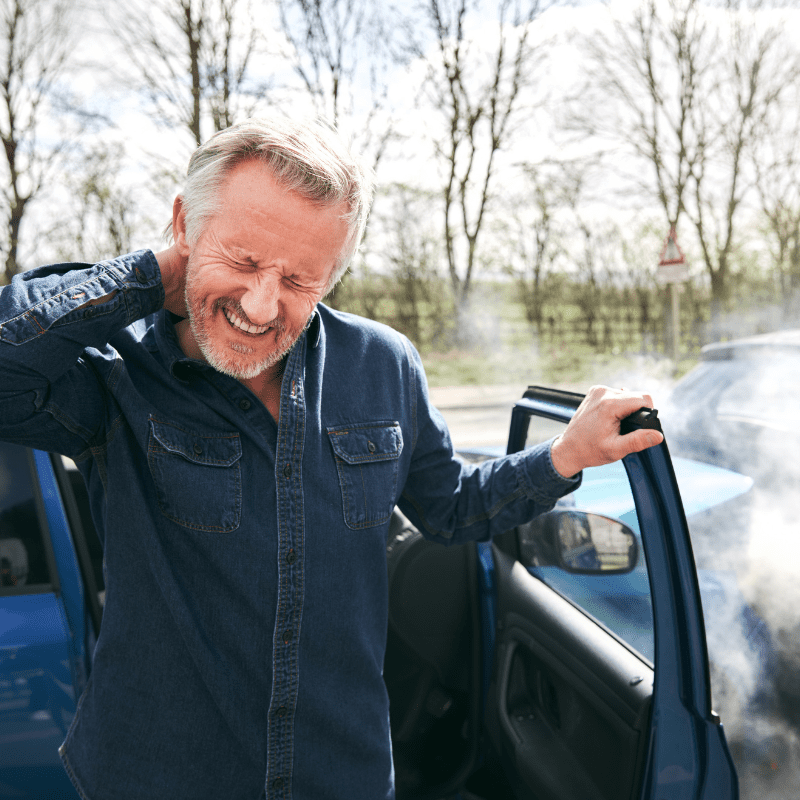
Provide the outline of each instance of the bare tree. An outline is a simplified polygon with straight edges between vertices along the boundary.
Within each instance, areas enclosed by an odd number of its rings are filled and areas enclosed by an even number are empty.
[[[543,333],[544,308],[549,299],[546,280],[564,251],[564,227],[563,213],[568,204],[571,182],[567,171],[558,164],[523,165],[526,178],[523,192],[506,195],[494,229],[497,252],[502,267],[514,280],[529,323],[535,327],[539,335]]]
[[[260,41],[261,29],[252,19],[265,13],[258,0],[136,0],[117,9],[118,18],[114,20],[113,29],[126,54],[125,68],[133,73],[125,76],[135,89],[143,91],[152,103],[160,121],[169,126],[187,131],[197,146],[212,133],[225,128],[241,117],[250,115],[268,89],[268,80],[253,75],[252,62]]]
[[[0,4],[0,136],[4,149],[6,174],[3,189],[5,229],[1,246],[4,257],[4,279],[7,283],[22,268],[19,260],[20,230],[28,208],[49,180],[71,139],[45,128],[48,122],[58,125],[50,115],[58,104],[67,101],[59,85],[74,45],[70,35],[69,3],[55,0],[3,0]]]
[[[478,246],[486,220],[496,171],[498,154],[509,142],[517,118],[521,91],[530,82],[534,56],[531,28],[544,6],[537,0],[503,0],[485,7],[469,0],[424,0],[422,11],[436,49],[436,58],[431,58],[425,88],[430,111],[443,134],[435,140],[435,154],[443,169],[443,228],[450,281],[458,307],[464,307],[468,299],[477,262]],[[426,42],[417,42],[416,47],[419,57],[426,57]],[[478,11],[483,23],[479,32],[474,26]],[[485,22],[495,8],[495,17],[491,24]]]
[[[123,185],[119,178],[125,159],[125,150],[121,144],[101,142],[88,147],[84,152],[70,160],[69,171],[64,180],[70,199],[69,205],[46,234],[60,261],[97,261],[132,251],[135,232],[139,229],[142,218],[130,187]]]
[[[712,297],[712,323],[716,320],[728,295],[741,208],[753,185],[753,175],[746,170],[748,153],[761,139],[770,137],[774,132],[769,123],[775,113],[781,113],[787,93],[800,77],[800,64],[796,49],[787,41],[780,23],[763,24],[745,8],[729,10],[729,46],[722,50],[720,77],[715,94],[704,103],[704,114],[699,117],[698,130],[708,132],[703,137],[703,157],[696,166],[692,178],[694,200],[690,213],[711,285]]]
[[[758,139],[750,154],[756,177],[756,183],[762,211],[767,221],[768,235],[772,245],[772,257],[776,269],[777,287],[784,305],[784,315],[787,320],[796,321],[800,296],[800,184],[797,179],[800,174],[800,152],[797,145],[800,140],[800,82],[794,86],[794,99],[779,110],[775,110],[770,126],[775,135]]]
[[[645,351],[654,345],[657,332],[656,325],[659,314],[658,308],[661,291],[656,279],[656,261],[654,254],[658,253],[663,243],[663,233],[660,222],[648,220],[637,226],[631,231],[627,230],[620,236],[620,261],[623,271],[623,280],[632,297],[632,304],[628,312],[635,321]]]
[[[431,221],[430,211],[436,201],[429,193],[401,184],[394,184],[384,189],[388,208],[381,221],[383,237],[381,249],[391,286],[390,295],[396,313],[389,323],[409,336],[420,349],[432,345],[442,346],[452,332],[452,300],[448,291],[446,279],[442,273],[441,242]]]
[[[796,59],[785,59],[784,36],[778,24],[768,24],[744,3],[730,2],[713,24],[709,9],[698,0],[651,0],[635,6],[631,16],[613,20],[611,34],[598,33],[584,43],[590,55],[591,77],[581,97],[584,112],[578,116],[584,130],[612,143],[623,143],[634,156],[633,170],[644,161],[651,169],[632,173],[633,182],[645,193],[657,200],[664,210],[667,229],[686,219],[694,230],[711,286],[713,316],[718,315],[727,296],[740,211],[753,179],[746,169],[746,154],[760,136],[770,133],[766,123],[798,76]]]
[[[611,31],[598,30],[581,39],[580,46],[589,56],[587,81],[576,97],[577,110],[570,122],[582,131],[598,138],[601,146],[608,145],[616,150],[621,143],[626,151],[618,163],[624,164],[628,155],[627,177],[644,193],[655,197],[664,210],[669,226],[677,227],[686,209],[688,187],[696,164],[702,159],[704,141],[698,137],[695,121],[712,82],[710,76],[716,56],[717,38],[698,11],[695,0],[668,0],[667,7],[656,0],[649,0],[635,6],[628,17],[611,19]],[[651,169],[644,172],[639,168],[643,160]]]
[[[617,251],[619,240],[618,229],[614,225],[589,219],[580,212],[576,197],[573,209],[576,236],[570,254],[573,265],[576,270],[576,280],[574,288],[574,302],[578,306],[584,327],[585,340],[590,347],[598,348],[601,344],[599,327],[601,323],[605,323],[602,343],[605,348],[608,337],[608,320],[605,316],[606,305],[603,301],[604,288],[612,283],[614,275],[614,269],[618,262]]]
[[[337,126],[365,156],[371,159],[373,168],[377,168],[395,132],[388,99],[391,71],[400,63],[395,40],[398,27],[398,16],[392,5],[375,3],[370,0],[279,0],[281,25],[291,49],[289,59],[309,97],[315,113]]]

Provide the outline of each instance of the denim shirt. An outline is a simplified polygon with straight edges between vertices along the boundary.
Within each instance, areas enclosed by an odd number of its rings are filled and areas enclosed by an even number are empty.
[[[0,438],[71,456],[86,479],[94,521],[104,546],[106,589],[104,613],[90,678],[60,754],[80,795],[91,800],[289,798],[300,800],[394,797],[388,701],[382,675],[387,626],[386,548],[389,518],[396,503],[427,537],[446,544],[486,539],[546,510],[578,484],[554,471],[548,445],[477,466],[462,464],[454,455],[445,423],[430,403],[420,358],[406,338],[384,326],[319,305],[312,323],[288,355],[282,385],[278,423],[243,384],[182,353],[167,310],[157,260],[146,250],[94,265],[64,263],[20,274],[0,294]],[[116,291],[107,303],[82,306]]]

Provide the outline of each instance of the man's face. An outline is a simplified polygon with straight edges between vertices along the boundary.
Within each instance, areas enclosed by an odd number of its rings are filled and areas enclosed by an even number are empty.
[[[258,161],[247,161],[233,169],[219,192],[219,213],[209,221],[194,245],[188,245],[181,235],[178,242],[187,256],[186,301],[192,333],[205,359],[217,370],[241,380],[250,380],[280,361],[301,334],[321,298],[347,239],[346,205],[318,206],[295,192],[288,192],[278,185],[267,168]]]

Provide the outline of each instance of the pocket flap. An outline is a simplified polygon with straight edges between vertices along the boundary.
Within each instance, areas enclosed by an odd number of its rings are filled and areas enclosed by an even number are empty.
[[[160,422],[151,417],[150,422],[153,435],[160,445],[169,452],[177,454],[194,463],[211,466],[229,467],[239,459],[242,453],[240,436],[236,432],[207,435],[191,432],[168,423]]]
[[[341,459],[347,463],[354,464],[396,459],[402,451],[402,433],[398,422],[386,422],[384,423],[368,423],[352,426],[345,426],[327,429],[334,452]]]

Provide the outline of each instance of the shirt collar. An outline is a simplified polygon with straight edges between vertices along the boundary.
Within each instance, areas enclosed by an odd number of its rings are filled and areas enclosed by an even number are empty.
[[[157,315],[155,330],[156,340],[159,350],[164,358],[172,376],[186,384],[193,373],[212,368],[205,361],[187,357],[180,346],[175,326],[182,318],[163,308]]]
[[[313,314],[306,332],[308,346],[312,348],[318,347],[319,345],[322,333],[321,328],[322,327],[321,318],[318,309],[315,307]]]

